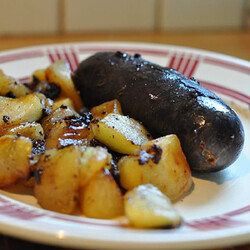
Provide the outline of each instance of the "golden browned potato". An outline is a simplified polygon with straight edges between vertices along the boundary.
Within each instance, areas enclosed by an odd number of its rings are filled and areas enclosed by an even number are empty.
[[[54,104],[52,108],[53,111],[62,106],[62,105],[67,106],[73,109],[74,109],[74,105],[72,100],[69,98],[61,97],[63,98],[57,98],[54,102]]]
[[[0,188],[8,185],[13,184],[17,181],[25,178],[29,175],[29,171],[30,163],[29,158],[31,154],[32,150],[32,144],[31,140],[25,137],[20,136],[7,135],[0,137],[0,160],[1,158],[0,165]]]
[[[0,94],[1,96],[12,97],[20,97],[30,93],[30,91],[25,85],[21,83],[16,79],[9,76],[7,76],[3,74],[1,74],[0,77]]]
[[[120,183],[124,188],[129,190],[141,184],[151,183],[157,187],[172,200],[175,200],[183,196],[190,188],[192,184],[192,180],[190,167],[182,150],[179,139],[176,135],[169,135],[148,142],[141,146],[133,155],[122,158],[118,163],[118,167],[120,171]]]
[[[62,97],[66,97],[70,98],[73,102],[74,103],[74,107],[78,113],[81,109],[83,105],[82,101],[77,90],[76,89],[74,84],[71,78],[71,71],[68,62],[62,60],[54,63],[49,66],[46,70],[46,74],[48,82],[52,82],[56,84],[61,87],[61,92],[60,96]]]
[[[146,185],[141,185],[131,190],[126,193],[124,198],[125,210],[125,214],[129,219],[132,225],[136,227],[143,228],[150,228],[169,227],[173,228],[181,224],[182,219],[171,203],[170,199],[165,195],[156,187],[150,184],[144,184]]]
[[[82,121],[80,119],[75,119],[61,120],[54,123],[51,127],[46,135],[46,147],[47,149],[54,148],[60,148],[71,145],[77,145],[88,146],[90,142],[93,138],[93,134],[91,129],[89,129],[87,125]]]
[[[42,173],[35,185],[34,192],[35,196],[42,207],[46,209],[67,214],[71,214],[74,210],[76,206],[78,201],[79,179],[79,163],[78,159],[79,153],[79,148],[74,146],[70,146],[59,150],[52,149],[47,151],[41,158],[36,167],[40,171],[42,171]]]
[[[33,92],[33,94],[37,96],[40,100],[41,103],[43,107],[43,109],[44,109],[48,110],[46,111],[48,114],[51,113],[54,103],[55,102],[51,99],[47,98],[44,94],[36,92]]]
[[[139,157],[136,155],[131,155],[129,156],[125,156],[121,158],[118,162],[118,168],[120,172],[120,182],[123,188],[127,189],[125,190],[130,190],[142,184],[144,184],[143,177],[143,173],[142,166],[139,162]]]
[[[117,99],[115,99],[101,104],[92,108],[90,111],[93,115],[93,117],[94,119],[99,118],[97,119],[102,119],[109,114],[112,113],[123,115],[120,103]]]
[[[110,155],[107,151],[107,150],[101,147],[97,146],[98,147],[87,147],[83,154],[80,158],[80,165],[79,169],[80,173],[80,186],[85,186],[100,170],[105,168],[110,160]]]
[[[63,145],[61,143],[62,138],[65,132],[65,129],[67,125],[65,121],[59,121],[55,123],[54,123],[49,130],[46,135],[46,140],[45,138],[46,144],[46,148],[48,149],[57,148],[55,149],[62,148]],[[63,141],[62,142],[63,144]]]
[[[14,99],[0,96],[0,126],[12,125],[27,122],[33,122],[38,120],[42,117],[42,113],[43,107],[41,103],[39,98],[34,94],[29,94],[22,97]]]
[[[36,122],[25,122],[27,123],[22,123],[10,126],[7,126],[0,128],[0,136],[5,135],[21,135],[36,140],[40,140],[44,139],[44,132],[42,127],[40,123]]]
[[[117,152],[125,154],[131,154],[143,144],[147,142],[152,138],[148,131],[144,127],[142,124],[135,120],[119,114],[110,113],[103,119],[96,122],[92,123],[93,134],[96,139],[107,146],[111,149]]]
[[[35,77],[35,80],[42,81],[47,81],[46,70],[47,69],[37,69],[39,70],[35,70],[32,74],[30,81],[32,84],[34,80]]]
[[[58,109],[54,110],[50,115],[46,117],[42,120],[42,124],[46,137],[46,144],[47,148],[59,148],[64,147],[70,145],[89,145],[89,141],[93,139],[93,134],[92,130],[89,126],[90,121],[92,116],[89,118],[87,114],[85,117],[79,115],[76,111],[69,107],[62,104]]]
[[[75,110],[67,106],[61,106],[55,110],[51,112],[51,114],[43,118],[41,123],[44,130],[45,134],[48,134],[51,129],[53,128],[56,123],[63,120],[68,117],[74,117],[79,118],[80,116]]]
[[[120,190],[115,181],[110,173],[108,169],[103,169],[93,178],[91,180],[85,187],[81,188],[80,197],[79,201],[80,201],[81,208],[84,215],[88,217],[105,219],[109,219],[114,218],[120,216],[124,214],[124,207],[122,194]]]

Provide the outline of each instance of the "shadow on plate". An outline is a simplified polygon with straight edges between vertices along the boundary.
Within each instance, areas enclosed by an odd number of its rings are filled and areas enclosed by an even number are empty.
[[[250,174],[250,161],[248,157],[243,153],[242,153],[240,157],[237,160],[237,161],[227,168],[223,170],[217,172],[207,173],[203,173],[193,172],[192,175],[194,177],[205,180],[210,180],[208,181],[214,182],[218,184],[223,184],[224,182],[236,180],[246,175]]]

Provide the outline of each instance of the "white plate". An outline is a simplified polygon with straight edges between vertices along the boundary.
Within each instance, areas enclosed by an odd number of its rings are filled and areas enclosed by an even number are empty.
[[[44,210],[39,207],[34,197],[23,190],[5,189],[0,192],[0,232],[13,236],[34,241],[65,246],[83,248],[89,247],[102,248],[141,248],[145,249],[152,248],[176,249],[222,247],[239,244],[250,243],[250,127],[250,63],[243,60],[210,52],[182,47],[140,43],[75,43],[43,46],[8,51],[0,53],[0,67],[7,74],[26,81],[32,72],[37,69],[46,67],[51,63],[59,59],[64,58],[68,60],[73,70],[75,70],[79,62],[97,51],[112,50],[121,50],[130,53],[140,53],[144,58],[165,66],[171,66],[188,76],[194,76],[206,87],[214,91],[233,106],[238,113],[243,123],[246,139],[243,151],[237,161],[228,168],[216,173],[195,175],[193,179],[195,184],[193,191],[181,201],[175,204],[184,219],[184,223],[180,228],[171,230],[138,230],[127,227],[123,224],[123,220],[102,220],[92,219],[76,216],[68,216]]]

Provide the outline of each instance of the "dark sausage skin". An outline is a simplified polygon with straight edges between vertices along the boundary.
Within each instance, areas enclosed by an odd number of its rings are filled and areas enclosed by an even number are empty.
[[[176,133],[181,142],[183,150],[192,169],[203,172],[208,172],[217,171],[225,168],[234,162],[241,151],[244,140],[244,134],[243,127],[239,118],[235,112],[223,101],[213,93],[200,85],[196,80],[188,78],[171,68],[165,68],[144,60],[137,54],[131,56],[119,51],[117,52],[103,52],[95,54],[81,63],[72,77],[73,80],[86,106],[89,108],[115,98],[120,101],[124,114],[128,115],[142,122],[155,138],[169,134]]]

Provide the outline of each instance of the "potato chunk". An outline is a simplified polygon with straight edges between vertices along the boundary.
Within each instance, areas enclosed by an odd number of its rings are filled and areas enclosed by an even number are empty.
[[[99,118],[97,119],[102,119],[109,114],[112,113],[123,115],[120,103],[117,99],[115,99],[101,104],[92,108],[90,111],[93,115],[93,117],[94,119]]]
[[[132,155],[128,156],[125,156],[121,158],[118,162],[118,168],[120,172],[120,182],[123,188],[127,189],[125,190],[130,190],[142,184],[144,184],[143,173],[142,167],[139,163],[139,161],[138,156]]]
[[[134,154],[121,159],[118,163],[118,167],[120,171],[120,183],[124,188],[129,190],[141,184],[151,183],[157,187],[172,200],[176,200],[186,193],[190,188],[192,184],[191,171],[189,165],[183,152],[178,137],[175,135],[169,135],[151,141],[141,146],[139,150],[135,151]]]
[[[74,105],[72,100],[69,98],[58,98],[54,103],[53,107],[52,108],[53,111],[56,110],[56,109],[61,107],[62,105],[70,107],[70,108],[74,109]]]
[[[0,76],[0,94],[1,96],[12,97],[20,97],[30,93],[30,90],[23,84],[18,81],[18,80],[3,74],[1,75]]]
[[[78,113],[81,109],[83,105],[82,101],[79,95],[71,78],[71,73],[72,73],[67,62],[63,60],[55,62],[55,63],[50,65],[46,70],[46,74],[48,82],[52,82],[60,86],[61,90],[61,96],[70,98],[73,102],[74,103],[74,107]]]
[[[99,147],[87,147],[83,154],[84,155],[80,157],[80,169],[79,167],[80,173],[80,186],[85,186],[100,170],[105,168],[107,166],[108,162],[110,159],[110,155],[107,151],[107,150],[103,148],[98,146]]]
[[[41,124],[40,124],[36,122],[25,122],[27,123],[22,123],[10,126],[6,126],[1,129],[0,132],[0,136],[3,135],[20,135],[31,138],[31,139],[38,140],[44,139],[44,132],[42,127]]]
[[[34,190],[35,196],[40,204],[43,208],[62,213],[69,214],[73,212],[76,206],[78,199],[79,177],[78,160],[79,152],[79,148],[74,146],[70,146],[59,150],[48,150],[41,158],[36,167],[36,169],[42,171],[42,175],[40,177],[40,181],[36,182]]]
[[[129,219],[131,223],[136,227],[143,228],[174,227],[178,226],[181,222],[181,218],[171,203],[170,199],[165,195],[156,187],[150,184],[141,185],[134,189],[126,193],[124,198],[125,202],[125,214]]]
[[[47,135],[54,126],[57,123],[63,120],[68,117],[73,117],[79,118],[80,116],[75,110],[69,107],[60,107],[55,110],[49,115],[42,119],[42,124],[45,134]]]
[[[122,194],[120,190],[115,181],[110,173],[108,169],[103,169],[93,178],[91,180],[85,187],[81,188],[80,203],[82,211],[86,216],[94,218],[109,219],[114,218],[118,216],[123,215],[124,211],[124,207]]]
[[[52,109],[52,108],[54,104],[53,100],[50,99],[45,96],[44,94],[36,92],[33,92],[33,94],[37,96],[40,100],[41,103],[43,107],[44,112],[45,110],[44,115],[47,115],[51,113]]]
[[[64,147],[70,145],[89,145],[89,141],[93,139],[93,133],[89,125],[92,115],[88,113],[81,117],[76,111],[71,108],[67,106],[60,106],[59,108],[53,111],[50,115],[46,117],[42,120],[42,124],[46,137],[46,144],[47,148],[59,148]]]
[[[75,119],[61,120],[53,124],[53,125],[50,129],[46,135],[46,147],[47,149],[54,148],[60,148],[71,145],[83,145],[87,146],[89,145],[89,141],[94,138],[93,137],[92,130],[90,130],[86,124],[82,121],[80,119]]]
[[[135,120],[119,114],[110,113],[103,119],[99,121],[92,124],[93,133],[95,138],[99,141],[107,146],[111,149],[117,152],[125,154],[130,154],[134,152],[141,145],[149,141],[151,137],[149,133],[142,124]]]
[[[0,126],[2,126],[27,122],[31,122],[39,120],[42,116],[42,111],[43,107],[41,103],[39,98],[36,95],[32,94],[28,94],[28,95],[18,98],[14,99],[5,97],[0,97],[0,108],[1,106],[0,115]]]
[[[0,165],[0,187],[3,187],[12,184],[21,179],[23,179],[28,176],[30,164],[29,157],[32,151],[32,143],[30,139],[21,136],[17,137],[13,135],[6,135],[1,137],[0,138],[0,160],[1,158]]]
[[[47,80],[46,71],[45,69],[37,69],[39,70],[35,70],[32,74],[32,76],[30,80],[32,84],[37,81],[45,81]]]

